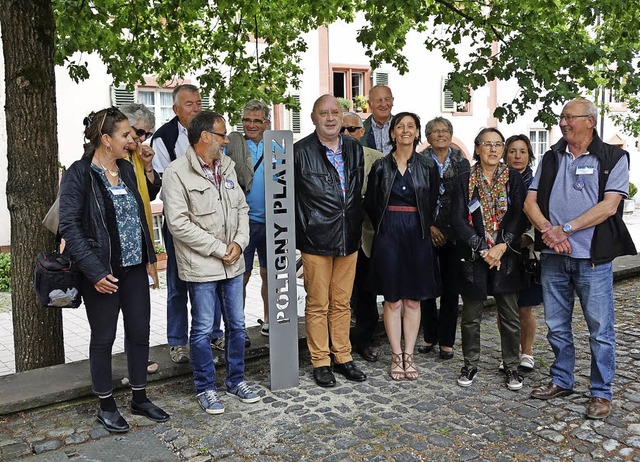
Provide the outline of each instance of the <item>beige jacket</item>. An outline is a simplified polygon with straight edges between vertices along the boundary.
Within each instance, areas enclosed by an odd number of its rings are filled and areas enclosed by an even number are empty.
[[[232,278],[244,273],[244,258],[240,257],[235,264],[227,266],[221,260],[229,243],[236,242],[242,250],[249,244],[249,231],[248,206],[245,200],[245,196],[238,183],[232,159],[222,155],[221,174],[222,179],[220,191],[208,180],[200,165],[193,147],[190,145],[185,155],[175,160],[165,169],[163,177],[163,198],[165,218],[174,240],[179,277],[184,281],[195,282],[208,282]]]
[[[362,193],[364,198],[366,191],[369,173],[374,162],[378,159],[384,156],[382,153],[374,149],[367,147],[363,147],[364,155],[364,177]],[[370,258],[372,245],[374,234],[374,229],[368,214],[365,214],[364,217],[362,231],[362,242],[361,247],[365,255]]]

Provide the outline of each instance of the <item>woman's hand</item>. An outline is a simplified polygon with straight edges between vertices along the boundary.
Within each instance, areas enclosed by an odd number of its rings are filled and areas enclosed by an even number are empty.
[[[489,249],[483,257],[484,261],[488,264],[490,269],[495,268],[500,271],[500,261],[507,249],[507,245],[503,243],[494,246]]]
[[[430,228],[432,239],[433,245],[437,247],[440,247],[446,244],[446,238],[438,228],[434,226],[431,226]]]
[[[119,280],[113,276],[114,275],[109,274],[94,284],[94,286],[97,292],[105,294],[112,294],[118,291],[118,287],[116,284]]]
[[[144,145],[140,145],[140,156],[143,162],[146,171],[147,170],[152,169],[152,160],[155,154],[151,146],[142,144]]]

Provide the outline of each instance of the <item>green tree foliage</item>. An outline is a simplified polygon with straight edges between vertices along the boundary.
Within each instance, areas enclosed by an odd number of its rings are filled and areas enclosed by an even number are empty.
[[[595,2],[588,0],[559,1],[555,0],[496,0],[488,1],[466,0],[400,0],[395,2],[363,1],[365,16],[370,24],[360,31],[359,40],[368,47],[373,66],[386,62],[392,63],[402,73],[408,70],[407,60],[403,53],[407,33],[412,30],[426,33],[425,48],[439,52],[454,68],[447,85],[456,101],[470,101],[470,91],[496,79],[505,81],[515,79],[521,89],[515,99],[497,108],[494,116],[512,122],[528,108],[536,107],[540,110],[537,119],[549,126],[556,123],[551,106],[581,94],[594,94],[601,87],[627,95],[637,95],[640,84],[637,58],[640,41],[640,0],[606,0]],[[469,54],[458,54],[457,44],[463,44],[472,48]]]
[[[213,103],[216,110],[239,117],[243,105],[250,97],[295,106],[295,101],[284,93],[290,85],[295,88],[299,86],[301,74],[300,59],[307,46],[301,34],[339,19],[352,20],[353,2],[338,0],[322,2],[293,2],[289,0],[218,0],[131,0],[124,2],[117,0],[95,0],[90,2],[66,0],[53,0],[57,31],[56,64],[65,66],[76,81],[88,78],[87,64],[82,53],[98,53],[117,84],[132,85],[143,80],[143,74],[153,74],[162,82],[172,82],[188,74],[196,74],[204,94],[214,94]]]
[[[9,253],[0,253],[0,292],[11,292],[11,257]]]

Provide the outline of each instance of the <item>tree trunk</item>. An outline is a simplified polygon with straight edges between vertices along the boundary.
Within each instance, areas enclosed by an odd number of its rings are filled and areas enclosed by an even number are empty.
[[[8,167],[7,198],[11,221],[12,302],[16,372],[57,364],[64,363],[64,351],[62,327],[62,312],[58,309],[46,309],[38,305],[32,286],[35,256],[42,250],[54,248],[54,237],[40,222],[55,199],[58,183],[57,129],[54,63],[54,20],[51,0],[4,0],[0,12],[0,19],[5,63],[7,147]]]

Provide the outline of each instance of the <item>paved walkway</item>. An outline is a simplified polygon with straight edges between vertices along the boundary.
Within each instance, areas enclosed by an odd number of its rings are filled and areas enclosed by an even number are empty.
[[[579,307],[575,307],[574,330],[577,346],[577,381],[574,395],[545,402],[528,398],[532,387],[548,382],[548,367],[554,357],[547,343],[541,310],[535,310],[540,327],[534,345],[537,367],[527,375],[522,391],[510,392],[497,368],[500,358],[495,309],[486,310],[482,324],[482,355],[479,374],[470,388],[459,388],[455,381],[463,361],[457,341],[454,360],[443,361],[433,353],[415,357],[421,376],[416,382],[393,382],[388,374],[389,346],[382,335],[377,340],[382,359],[376,363],[359,363],[368,376],[366,383],[349,383],[340,376],[334,389],[321,389],[313,384],[308,356],[302,349],[300,387],[271,393],[267,358],[248,361],[246,376],[263,397],[260,403],[248,405],[222,395],[226,413],[212,417],[197,406],[190,375],[150,385],[149,396],[171,413],[171,420],[161,425],[131,414],[127,407],[129,392],[119,392],[116,399],[124,416],[134,427],[125,435],[109,435],[95,420],[96,404],[93,398],[0,417],[0,461],[19,460],[31,462],[81,461],[192,462],[219,461],[397,461],[544,461],[640,461],[640,386],[638,379],[640,328],[639,279],[628,279],[616,284],[618,364],[614,387],[614,403],[611,415],[604,421],[584,420],[588,397],[589,352],[587,330]],[[223,372],[216,380],[224,393]]]
[[[63,309],[63,318],[65,358],[67,363],[88,359],[90,330],[83,304],[77,309]],[[10,294],[0,293],[0,376],[15,373],[15,360]],[[151,346],[167,344],[166,333],[166,294],[165,271],[160,273],[160,289],[151,289],[151,318],[150,341]],[[248,285],[245,318],[247,327],[258,326],[257,320],[263,318],[263,306],[260,291],[260,278],[258,269],[254,269],[253,274]],[[117,331],[117,337],[113,350],[114,354],[123,352],[124,329],[120,318]]]

